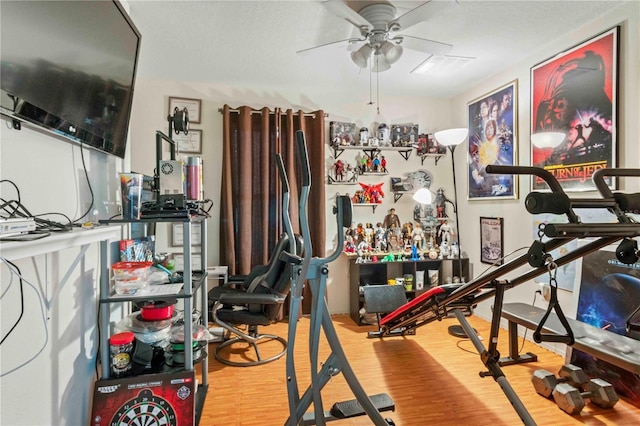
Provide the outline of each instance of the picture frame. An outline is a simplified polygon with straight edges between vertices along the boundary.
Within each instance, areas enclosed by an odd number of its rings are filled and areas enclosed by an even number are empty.
[[[486,172],[486,166],[496,164],[509,166],[517,165],[518,153],[518,117],[517,113],[518,99],[518,80],[516,79],[468,103],[469,116],[468,173],[468,200],[505,199],[518,199],[518,175],[506,175],[490,174]]]
[[[481,256],[481,262],[487,264],[498,266],[503,264],[504,251],[503,228],[503,218],[493,217],[480,217],[480,234]]]
[[[189,122],[193,124],[201,124],[201,107],[202,101],[199,99],[188,98],[178,97],[169,97],[169,116],[173,115],[173,113],[176,107],[180,110],[187,108],[189,115]]]
[[[183,222],[173,222],[171,228],[171,245],[175,247],[183,246]],[[191,242],[193,246],[197,246],[201,245],[201,223],[191,223]]]
[[[187,134],[182,133],[172,135],[172,139],[173,139],[177,146],[177,151],[180,153],[193,153],[202,154],[202,139],[203,131],[199,129],[190,129]]]
[[[391,129],[391,142],[392,146],[397,147],[409,147],[418,144],[419,134],[419,125],[412,123],[404,123],[402,124],[392,124]]]
[[[556,132],[565,134],[559,145],[539,142],[531,145],[531,161],[533,166],[542,167],[552,173],[566,192],[590,191],[596,189],[591,177],[594,170],[617,167],[618,83],[619,57],[618,53],[620,28],[616,26],[531,67],[531,135],[534,142],[534,135]],[[547,185],[541,178],[532,178],[531,190],[549,190]],[[609,176],[605,180],[610,188],[616,189],[616,178]]]
[[[202,258],[201,253],[191,253],[192,271],[203,271],[202,264]],[[175,253],[172,257],[174,261],[174,270],[179,271],[184,271],[184,254],[180,253]]]
[[[360,145],[360,141],[356,137],[356,124],[352,123],[335,121],[331,121],[329,127],[330,145],[335,148],[342,146],[349,146]]]

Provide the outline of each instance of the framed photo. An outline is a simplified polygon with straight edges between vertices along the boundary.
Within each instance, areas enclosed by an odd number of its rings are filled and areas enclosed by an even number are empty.
[[[481,262],[498,266],[503,264],[504,251],[503,244],[503,218],[480,217],[480,231],[481,253]]]
[[[595,190],[591,177],[595,170],[616,167],[617,143],[617,112],[619,27],[614,27],[531,68],[531,134],[558,132],[565,135],[558,146],[547,144],[532,145],[532,165],[548,169],[557,179],[565,191],[573,192]],[[533,178],[532,190],[548,189],[546,184],[539,178]],[[616,183],[614,177],[606,177],[607,184],[614,190]]]
[[[171,137],[176,143],[178,152],[183,153],[195,153],[202,154],[202,130],[196,129],[190,129],[186,135],[182,132],[176,135],[172,135]]]
[[[201,253],[191,253],[191,257],[192,269],[194,271],[199,271],[203,270],[202,265],[202,258]],[[174,254],[173,257],[174,263],[174,267],[176,271],[184,271],[184,254],[180,253],[178,254]]]
[[[355,132],[356,128],[355,123],[350,123],[334,121],[330,121],[330,145],[333,147],[347,146],[360,145],[359,141],[356,138]]]
[[[490,174],[486,173],[486,165],[516,165],[517,161],[518,136],[517,115],[517,79],[473,101],[468,104],[469,117],[468,172],[468,200],[501,199],[518,199],[518,176]]]
[[[391,127],[391,140],[392,146],[398,147],[411,146],[418,143],[419,133],[419,125],[411,123],[407,123],[405,124],[393,124]]]
[[[182,98],[174,97],[169,97],[169,115],[173,115],[173,112],[176,107],[181,110],[187,108],[189,115],[189,122],[195,124],[199,124],[201,121],[201,99]]]
[[[183,246],[183,222],[176,222],[178,223],[173,223],[171,228],[172,232],[172,237],[171,241],[173,246]],[[191,223],[191,241],[192,245],[201,245],[201,223]]]

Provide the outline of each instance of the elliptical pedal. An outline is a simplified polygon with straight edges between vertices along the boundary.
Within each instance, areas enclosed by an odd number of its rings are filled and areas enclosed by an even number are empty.
[[[343,419],[360,416],[366,414],[364,410],[357,399],[334,403],[330,411],[331,415],[339,419]],[[369,397],[374,406],[379,412],[390,411],[395,411],[395,403],[387,393],[381,393]]]

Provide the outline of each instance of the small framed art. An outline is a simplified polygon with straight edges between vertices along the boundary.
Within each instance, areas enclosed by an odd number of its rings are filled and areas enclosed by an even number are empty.
[[[173,113],[176,107],[180,110],[187,108],[189,115],[189,122],[195,124],[199,124],[201,121],[201,105],[202,101],[200,99],[169,97],[169,116],[173,115]]]
[[[180,133],[176,135],[172,135],[172,139],[176,142],[178,152],[183,153],[193,153],[202,154],[202,130],[196,129],[190,129],[188,134]]]
[[[192,262],[191,269],[193,271],[202,271],[202,258],[201,253],[191,253],[191,264]],[[176,271],[184,271],[184,254],[174,254],[173,257],[174,263],[174,267]]]
[[[183,222],[173,223],[171,228],[172,232],[172,246],[183,246]],[[191,241],[192,245],[201,245],[201,223],[191,223]]]
[[[503,243],[503,218],[480,217],[480,231],[481,253],[481,262],[494,265],[502,265],[503,263],[504,252]]]

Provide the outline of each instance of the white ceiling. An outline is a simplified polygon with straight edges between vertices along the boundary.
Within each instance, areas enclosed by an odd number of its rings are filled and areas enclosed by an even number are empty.
[[[345,47],[324,49],[308,55],[295,54],[299,50],[351,37],[355,27],[327,10],[319,1],[308,0],[290,1],[158,1],[128,0],[130,15],[142,34],[142,45],[138,76],[171,80],[210,82],[245,88],[312,87],[341,88],[346,92],[363,80],[369,81],[369,71],[353,64]],[[431,97],[452,97],[467,90],[479,82],[524,59],[551,42],[564,48],[561,37],[624,2],[615,0],[595,1],[552,1],[530,0],[502,1],[458,0],[457,5],[407,29],[403,34],[440,41],[454,46],[449,55],[475,57],[473,61],[456,71],[439,72],[434,70],[426,74],[409,74],[413,69],[425,59],[427,55],[406,49],[399,62],[378,76],[385,89],[399,95],[420,94]],[[397,17],[425,1],[391,1],[398,9]],[[357,10],[372,1],[346,1],[352,9]]]

